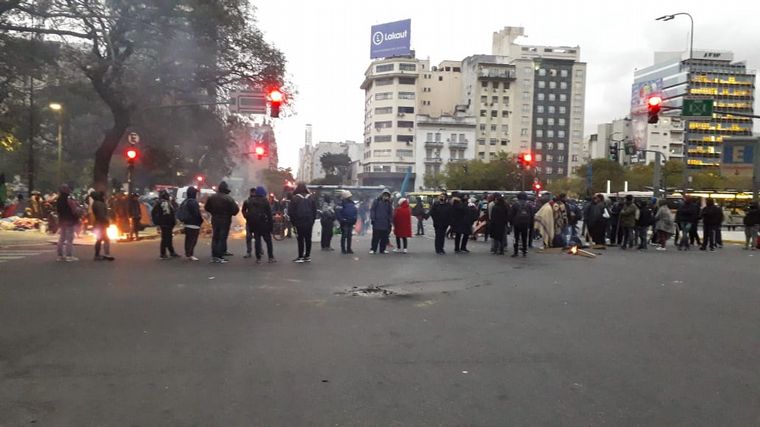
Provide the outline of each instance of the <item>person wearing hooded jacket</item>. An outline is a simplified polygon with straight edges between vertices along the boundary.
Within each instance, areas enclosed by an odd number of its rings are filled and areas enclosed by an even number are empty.
[[[509,207],[501,194],[496,194],[494,205],[491,210],[491,226],[490,230],[491,236],[495,244],[495,251],[492,253],[499,255],[504,255],[506,231],[509,217]]]
[[[430,210],[430,217],[432,217],[435,234],[435,238],[434,243],[436,254],[441,255],[445,255],[444,245],[445,245],[446,232],[452,221],[452,206],[447,200],[447,192],[442,192],[439,196],[438,200],[434,202]]]
[[[212,218],[212,263],[224,263],[229,262],[224,257],[233,255],[227,251],[227,241],[233,217],[239,212],[239,208],[237,204],[229,194],[230,190],[228,185],[225,181],[221,181],[215,194],[211,195],[204,206],[205,210],[211,214]]]
[[[288,211],[291,221],[296,226],[298,249],[298,257],[292,261],[299,263],[312,262],[310,257],[312,242],[312,234],[313,228],[317,215],[317,210],[316,203],[308,189],[305,183],[298,183],[294,190],[292,200],[289,206]]]
[[[358,210],[353,200],[351,199],[352,193],[346,189],[341,192],[341,209],[336,211],[336,218],[340,224],[341,232],[341,254],[354,254],[351,248],[352,240],[352,235],[358,216]]]
[[[186,198],[183,203],[187,212],[187,217],[183,224],[185,237],[184,245],[185,255],[186,259],[190,261],[200,261],[194,254],[194,250],[198,240],[203,219],[197,199],[198,190],[192,186],[187,189]]]
[[[92,208],[94,219],[93,230],[96,240],[94,249],[95,253],[94,260],[98,261],[105,260],[111,261],[115,259],[110,254],[110,240],[107,233],[107,228],[109,227],[108,208],[105,202],[104,192],[96,191],[91,194],[91,198],[93,199]],[[101,256],[101,247],[102,246],[104,255]]]
[[[73,242],[75,233],[75,229],[78,224],[83,213],[77,204],[70,196],[71,190],[68,185],[64,184],[60,186],[60,191],[56,203],[56,211],[58,215],[60,237],[57,246],[58,261],[68,261],[66,262],[78,261],[78,258],[73,256]]]
[[[750,249],[755,250],[757,244],[756,242],[757,236],[760,231],[760,207],[757,202],[752,202],[743,220],[745,232],[745,244],[744,249]]]
[[[242,209],[242,213],[246,220],[246,242],[247,252],[245,258],[251,258],[251,237],[255,238],[255,246],[256,262],[260,264],[263,253],[262,244],[262,239],[266,244],[269,263],[276,262],[273,253],[272,239],[271,235],[273,227],[273,220],[271,207],[267,199],[267,191],[263,186],[250,189],[251,196],[243,203]]]
[[[372,227],[372,237],[370,254],[380,253],[387,254],[386,248],[388,244],[393,218],[393,211],[390,198],[392,194],[386,189],[375,201],[372,205],[370,212],[370,216]]]
[[[724,218],[722,210],[717,206],[712,198],[708,198],[706,201],[706,207],[702,209],[703,231],[703,235],[702,244],[699,250],[706,250],[709,244],[710,251],[714,251],[719,242],[717,239],[717,233]]]
[[[411,221],[412,210],[411,212],[408,201],[405,197],[399,200],[399,205],[393,214],[393,229],[396,239],[396,247],[392,252],[400,252],[407,253],[408,239],[412,236],[411,229],[412,228]]]
[[[334,224],[336,219],[335,211],[332,205],[330,197],[325,196],[322,208],[319,212],[321,231],[321,250],[326,251],[331,251],[335,250],[331,246],[333,235]]]
[[[509,216],[509,221],[513,228],[514,232],[514,248],[512,257],[517,257],[520,242],[522,241],[522,251],[523,257],[527,256],[528,239],[530,223],[533,223],[533,217],[534,215],[532,207],[527,202],[527,195],[524,191],[517,194],[517,202],[512,205]]]
[[[467,243],[472,230],[472,224],[477,217],[473,218],[473,214],[464,201],[457,197],[452,198],[452,227],[455,234],[454,244],[455,246],[455,253],[469,253],[467,247]]]
[[[687,197],[682,205],[677,208],[675,221],[681,232],[681,236],[677,246],[678,250],[689,250],[693,232],[691,230],[699,220],[699,208],[693,199]]]
[[[160,244],[160,259],[165,260],[179,256],[175,251],[173,245],[173,230],[176,223],[176,208],[170,199],[170,195],[166,190],[162,190],[159,194],[159,198],[152,210],[151,214],[155,225],[159,227],[161,237]],[[169,255],[166,254],[168,250]]]

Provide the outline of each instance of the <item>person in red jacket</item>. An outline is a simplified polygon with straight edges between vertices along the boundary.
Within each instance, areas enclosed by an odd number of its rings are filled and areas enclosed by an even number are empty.
[[[411,218],[411,210],[407,199],[402,197],[399,201],[399,206],[395,211],[393,217],[393,223],[394,233],[396,237],[396,247],[392,252],[400,252],[407,253],[407,239],[411,237],[412,233]]]

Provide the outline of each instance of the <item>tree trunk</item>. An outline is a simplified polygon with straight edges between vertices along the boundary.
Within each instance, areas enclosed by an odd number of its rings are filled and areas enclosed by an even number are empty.
[[[106,132],[100,145],[95,154],[95,160],[93,172],[93,186],[96,191],[107,192],[109,181],[109,174],[110,162],[113,154],[120,142],[125,132],[128,128],[131,122],[131,112],[126,108],[112,107],[111,109],[114,119],[114,124],[112,128]]]

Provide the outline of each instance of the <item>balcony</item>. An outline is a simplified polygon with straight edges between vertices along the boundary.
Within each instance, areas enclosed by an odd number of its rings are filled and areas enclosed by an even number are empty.
[[[468,143],[466,142],[449,142],[448,145],[449,148],[454,149],[465,149],[468,147]]]
[[[428,148],[443,148],[444,144],[442,141],[425,141],[425,147]]]
[[[440,164],[442,163],[442,159],[439,157],[426,157],[425,159],[425,163],[428,164]]]

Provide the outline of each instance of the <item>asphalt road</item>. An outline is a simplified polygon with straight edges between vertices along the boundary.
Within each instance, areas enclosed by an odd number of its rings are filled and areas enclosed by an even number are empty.
[[[312,264],[293,265],[294,241],[276,244],[279,264],[258,266],[242,257],[243,240],[232,241],[234,261],[226,265],[208,265],[208,240],[200,244],[204,262],[158,261],[158,241],[115,245],[115,263],[90,261],[91,248],[77,247],[79,263],[57,263],[46,246],[0,248],[21,254],[0,266],[0,426],[321,426],[684,425],[760,425],[760,281],[757,276],[760,251],[748,252],[731,245],[717,252],[625,252],[614,248],[593,260],[564,254],[530,254],[525,260],[491,256],[483,243],[472,244],[473,254],[436,256],[429,239],[411,239],[410,254],[368,255],[366,238],[356,243],[354,257],[314,251]],[[352,287],[382,286],[390,295],[352,296]]]

